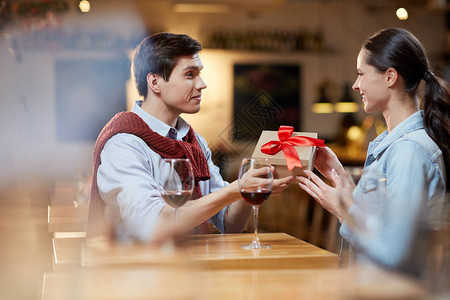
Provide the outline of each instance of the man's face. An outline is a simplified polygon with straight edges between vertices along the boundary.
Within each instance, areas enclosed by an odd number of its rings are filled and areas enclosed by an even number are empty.
[[[203,65],[197,53],[191,56],[180,57],[171,74],[167,82],[162,80],[160,83],[161,91],[161,96],[169,111],[176,114],[187,113],[191,114],[196,113],[200,110],[201,94],[203,89],[207,88],[200,75]]]

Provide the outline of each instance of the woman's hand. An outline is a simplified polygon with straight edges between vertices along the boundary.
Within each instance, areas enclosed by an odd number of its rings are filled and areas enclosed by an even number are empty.
[[[345,172],[344,168],[338,159],[335,153],[328,147],[317,147],[316,151],[315,164],[315,168],[323,175],[328,179],[332,181],[333,176],[332,172],[333,168],[338,175],[338,176],[342,176]]]
[[[307,170],[304,171],[305,176],[297,176],[299,186],[315,199],[321,206],[334,215],[342,222],[349,208],[353,203],[352,192],[354,188],[354,185],[349,177],[344,172],[341,177],[337,173],[334,168],[329,171],[329,178],[335,187],[331,186],[326,183],[311,171]]]

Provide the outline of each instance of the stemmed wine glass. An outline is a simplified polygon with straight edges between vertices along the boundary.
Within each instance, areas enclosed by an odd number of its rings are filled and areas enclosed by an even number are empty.
[[[355,167],[344,167],[346,173],[350,176],[353,181],[355,185],[357,185],[364,171],[363,167],[359,167],[353,166]]]
[[[361,214],[360,219],[352,219],[352,216],[347,215],[348,224],[350,228],[362,236],[367,237],[371,237],[379,233],[380,230],[384,221],[385,210],[387,201],[386,198],[386,178],[379,170],[372,168],[368,168],[359,171],[357,176],[355,178],[355,172],[350,172],[356,185],[356,188],[359,192],[353,195],[354,205],[357,207]]]
[[[269,245],[265,245],[260,243],[258,235],[258,216],[259,206],[268,198],[272,191],[273,185],[273,176],[270,163],[267,159],[257,158],[244,158],[240,167],[238,181],[241,194],[244,199],[252,205],[254,217],[254,237],[252,243],[248,245],[242,245],[241,248],[248,249],[266,249],[272,247]]]
[[[347,174],[356,186],[354,192],[350,194],[344,191],[340,196],[340,203],[344,209],[343,217],[348,227],[361,238],[365,240],[373,239],[379,235],[385,221],[386,207],[387,203],[386,186],[387,179],[381,171],[373,168],[345,168]],[[348,208],[345,203],[347,197],[352,197],[354,202],[355,209],[358,211],[358,215],[350,215],[347,211]],[[353,262],[357,253],[349,246],[350,257]],[[342,239],[341,243],[340,260],[342,253]],[[359,252],[363,252],[360,248]]]
[[[339,258],[340,266],[347,266],[350,258],[353,256],[351,246],[345,241],[343,237],[341,237],[340,247],[339,254]],[[351,181],[355,187],[358,183],[363,173],[363,167],[359,167],[353,166],[355,167],[344,167],[346,174]],[[348,223],[354,224],[352,219],[351,221],[347,213],[347,208],[344,202],[344,197],[348,197],[351,195],[345,194],[341,191],[339,195],[339,199],[340,201],[339,205],[344,209],[344,220]]]
[[[160,168],[160,182],[159,187],[161,195],[167,204],[175,209],[175,222],[177,221],[178,209],[184,205],[188,201],[192,194],[194,187],[194,177],[191,163],[189,159],[180,159],[166,159],[162,160]]]

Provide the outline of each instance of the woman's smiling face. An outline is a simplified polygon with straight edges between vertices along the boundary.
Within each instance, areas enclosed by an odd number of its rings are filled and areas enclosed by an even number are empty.
[[[388,97],[388,86],[386,80],[386,74],[379,71],[373,66],[367,64],[367,50],[363,47],[357,56],[357,78],[352,87],[355,90],[361,94],[365,112],[368,113],[383,111],[386,109]]]

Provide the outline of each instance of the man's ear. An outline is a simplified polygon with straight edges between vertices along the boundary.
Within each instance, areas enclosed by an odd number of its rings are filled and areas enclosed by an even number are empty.
[[[160,76],[153,73],[149,73],[146,78],[148,87],[150,89],[155,93],[160,93],[160,88],[159,84]]]
[[[398,80],[399,75],[396,69],[392,68],[388,68],[385,73],[385,80],[388,86],[390,87],[394,85]]]

